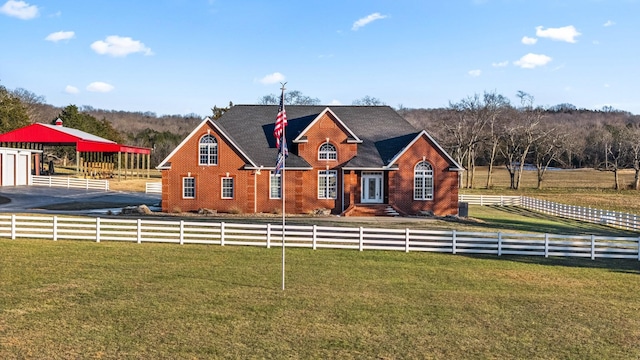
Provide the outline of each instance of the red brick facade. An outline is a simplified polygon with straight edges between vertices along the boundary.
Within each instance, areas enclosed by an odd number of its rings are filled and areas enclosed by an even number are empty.
[[[270,170],[247,169],[248,158],[208,121],[204,121],[165,161],[169,166],[162,170],[162,208],[164,212],[195,211],[202,208],[213,209],[219,212],[264,213],[280,212],[282,205],[281,199],[270,199]],[[284,189],[287,213],[308,213],[317,209],[330,209],[332,213],[339,214],[353,204],[359,204],[362,200],[362,181],[363,169],[342,168],[344,164],[358,154],[358,145],[344,124],[334,118],[331,112],[326,112],[305,131],[303,140],[289,146],[290,150],[306,160],[313,169],[286,169]],[[381,203],[390,205],[406,214],[415,214],[425,210],[441,216],[458,214],[458,173],[447,155],[423,132],[398,156],[390,167],[370,170],[382,176],[382,194]],[[414,166],[423,160],[429,162],[433,169],[433,200],[414,200]],[[199,140],[208,133],[217,139],[218,155],[217,165],[199,166]],[[319,171],[336,170],[337,186],[336,199],[320,199],[318,195]],[[328,142],[337,149],[337,160],[319,160],[319,148]],[[183,197],[183,181],[184,177],[193,177],[195,181],[195,196],[191,199]],[[234,190],[233,197],[229,199],[222,198],[222,178],[233,178]]]

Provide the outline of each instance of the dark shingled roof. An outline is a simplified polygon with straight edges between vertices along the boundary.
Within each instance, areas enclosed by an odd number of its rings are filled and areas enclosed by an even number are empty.
[[[390,160],[417,136],[420,132],[389,106],[319,106],[291,105],[286,107],[288,122],[285,133],[290,151],[290,155],[287,160],[287,167],[311,167],[305,160],[295,155],[292,150],[295,145],[291,142],[327,107],[363,142],[358,145],[358,155],[343,165],[350,167],[378,168],[389,164]],[[274,167],[277,151],[273,134],[275,120],[278,110],[278,105],[235,105],[220,118],[214,121],[240,149],[258,166]]]

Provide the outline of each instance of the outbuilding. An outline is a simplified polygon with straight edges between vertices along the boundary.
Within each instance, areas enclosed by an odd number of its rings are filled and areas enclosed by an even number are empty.
[[[28,185],[32,184],[32,164],[33,160],[38,161],[40,157],[41,151],[37,150],[32,150],[0,147],[0,186],[9,186]]]
[[[150,148],[118,144],[113,141],[76,129],[65,127],[59,118],[55,125],[40,123],[35,123],[0,135],[0,146],[23,149],[43,151],[45,146],[74,146],[76,151],[76,161],[75,166],[77,174],[83,174],[87,177],[113,177],[142,176],[149,177],[150,165]],[[34,162],[34,174],[39,175],[44,168],[41,164],[41,158],[38,162]]]

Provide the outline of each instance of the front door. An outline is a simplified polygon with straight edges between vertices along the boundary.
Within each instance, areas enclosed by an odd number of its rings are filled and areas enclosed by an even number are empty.
[[[362,172],[362,184],[361,203],[383,203],[383,176],[382,172]]]

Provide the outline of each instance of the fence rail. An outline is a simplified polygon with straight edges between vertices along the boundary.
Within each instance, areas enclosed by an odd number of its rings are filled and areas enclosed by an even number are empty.
[[[161,194],[162,192],[162,183],[160,182],[146,182],[145,191],[145,193],[154,193]]]
[[[570,205],[524,196],[471,195],[459,194],[459,201],[474,205],[519,206],[526,209],[554,216],[575,220],[606,225],[636,231],[640,231],[640,216],[635,214]]]
[[[32,178],[32,185],[37,186],[59,187],[91,189],[109,191],[109,180],[104,180],[82,179],[67,177],[45,176],[38,176],[34,175]]]
[[[285,247],[318,249],[325,248],[359,250],[383,250],[411,252],[436,252],[458,254],[477,254],[574,257],[583,257],[592,259],[611,258],[640,260],[640,237],[626,237],[583,235],[529,234],[511,233],[444,231],[355,227],[332,227],[313,225],[284,225]],[[0,237],[14,239],[84,240],[97,242],[108,241],[118,241],[138,243],[149,242],[161,243],[257,246],[269,248],[282,246],[282,224],[245,224],[218,222],[219,223],[180,220],[166,221],[159,220],[41,216],[23,216],[15,215],[0,215]]]
[[[475,195],[459,194],[459,202],[465,202],[471,205],[477,205],[486,206],[490,205],[509,206],[520,206],[522,197],[520,196],[513,196],[491,195]]]

